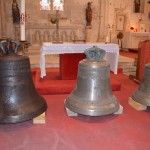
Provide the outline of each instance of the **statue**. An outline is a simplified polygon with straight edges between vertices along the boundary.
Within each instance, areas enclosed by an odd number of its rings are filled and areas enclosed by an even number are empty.
[[[19,24],[20,22],[20,14],[18,5],[16,1],[17,0],[13,0],[12,7],[12,13],[13,19],[13,23]]]
[[[135,12],[135,13],[139,13],[140,11],[140,0],[134,0]]]
[[[87,24],[85,25],[90,26],[91,26],[92,17],[92,13],[91,4],[93,2],[88,2],[87,4],[86,13],[86,18]]]

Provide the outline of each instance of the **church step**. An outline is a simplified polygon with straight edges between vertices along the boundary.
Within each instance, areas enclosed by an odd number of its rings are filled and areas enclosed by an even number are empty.
[[[133,62],[118,62],[118,66],[123,67],[130,66],[134,66],[135,62],[134,64],[134,60]]]
[[[118,64],[118,66],[123,68],[128,66],[131,67],[135,65],[135,59],[134,59],[127,57],[119,55]]]
[[[128,76],[131,75],[136,76],[136,72],[125,72],[127,73],[123,73]]]
[[[124,66],[126,67],[122,67],[123,71],[123,73],[130,72],[135,72],[136,70],[136,66]]]

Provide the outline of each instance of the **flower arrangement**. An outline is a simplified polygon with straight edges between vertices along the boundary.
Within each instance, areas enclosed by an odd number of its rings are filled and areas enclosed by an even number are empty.
[[[58,19],[56,18],[51,18],[50,21],[52,24],[56,24],[58,21]]]

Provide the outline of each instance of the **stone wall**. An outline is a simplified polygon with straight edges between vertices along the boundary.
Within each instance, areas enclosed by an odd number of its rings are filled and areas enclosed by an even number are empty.
[[[111,35],[111,41],[117,43],[117,39],[116,36],[118,32],[116,28],[117,20],[117,15],[119,14],[124,16],[124,27],[123,32],[130,31],[130,27],[136,24],[141,18],[141,13],[133,13],[133,0],[126,0],[122,1],[118,0],[92,0],[92,6],[93,14],[92,25],[90,29],[90,37],[89,42],[96,42],[105,41],[105,37]],[[26,40],[30,41],[33,44],[41,43],[45,41],[51,41],[55,40],[56,25],[50,23],[49,18],[51,15],[55,16],[55,12],[47,11],[40,11],[40,5],[38,0],[26,0]],[[61,12],[61,17],[63,18],[60,22],[59,26],[60,32],[60,38],[66,42],[70,42],[75,39],[82,40],[86,38],[86,29],[85,10],[87,6],[87,0],[65,0],[64,12]],[[14,25],[12,19],[12,9],[11,11],[12,0],[0,0],[0,37],[6,37],[15,38],[19,39],[20,34],[19,25]],[[145,8],[144,13],[142,13],[142,18],[146,26],[146,31],[150,31],[150,19],[148,19],[148,13],[150,9],[150,4],[147,3],[148,0],[145,0],[144,6]],[[20,5],[20,0],[17,0],[18,5]]]

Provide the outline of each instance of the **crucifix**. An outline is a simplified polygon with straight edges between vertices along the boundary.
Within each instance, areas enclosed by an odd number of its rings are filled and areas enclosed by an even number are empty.
[[[62,43],[62,41],[60,41],[59,34],[59,21],[62,20],[67,19],[63,17],[60,17],[60,12],[59,14],[60,10],[58,10],[60,9],[56,10],[56,16],[53,18],[52,16],[51,21],[52,24],[56,24],[56,41],[52,42],[55,43]]]
[[[59,24],[60,16],[59,18],[60,13],[59,15],[59,10],[56,10],[56,43],[62,43],[62,41],[60,41],[59,34]]]

